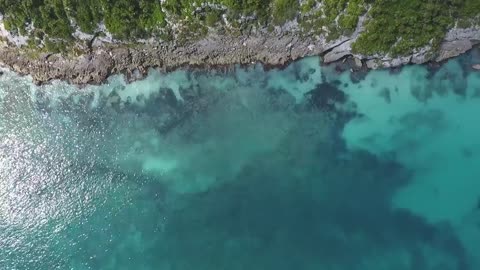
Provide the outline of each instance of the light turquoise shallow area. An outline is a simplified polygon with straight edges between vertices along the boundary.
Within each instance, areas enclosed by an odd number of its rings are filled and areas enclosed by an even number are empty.
[[[435,70],[422,66],[409,66],[397,71],[371,71],[366,74],[339,72],[340,66],[321,67],[317,57],[293,63],[283,70],[264,71],[260,65],[223,72],[218,71],[182,70],[166,74],[154,71],[144,80],[128,84],[119,76],[112,77],[106,85],[78,88],[58,82],[38,88],[30,80],[7,72],[0,77],[0,269],[159,270],[276,269],[357,270],[480,270],[480,96],[480,73],[469,68],[479,55],[475,52],[453,60]]]

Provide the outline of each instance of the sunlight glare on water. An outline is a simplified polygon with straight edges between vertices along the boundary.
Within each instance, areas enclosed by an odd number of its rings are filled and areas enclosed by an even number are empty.
[[[284,69],[266,71],[259,65],[227,71],[181,70],[165,74],[153,71],[143,80],[127,84],[121,76],[114,76],[104,85],[79,88],[58,81],[46,86],[34,86],[29,79],[7,72],[0,78],[0,269],[169,269],[297,269],[380,270],[384,269],[441,270],[474,270],[479,268],[480,218],[480,152],[478,116],[480,112],[480,74],[470,69],[475,53],[452,60],[437,70],[421,66],[409,66],[397,71],[371,71],[365,74],[352,74],[331,66],[320,66],[318,57],[308,58],[291,64]]]

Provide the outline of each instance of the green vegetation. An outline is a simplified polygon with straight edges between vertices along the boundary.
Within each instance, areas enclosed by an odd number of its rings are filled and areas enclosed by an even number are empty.
[[[294,19],[297,14],[298,14],[299,2],[296,0],[274,0],[273,3],[273,23],[279,25],[283,24],[287,21]]]
[[[339,25],[340,29],[344,29],[348,32],[351,32],[356,29],[358,23],[359,17],[365,13],[366,11],[366,6],[364,2],[364,0],[352,0],[347,3],[343,4],[344,10],[345,11],[341,13],[339,17]]]
[[[34,0],[25,0],[21,1],[15,0],[0,0],[0,12],[6,16],[5,21],[5,26],[8,30],[21,33],[19,34],[26,34],[26,26],[29,24],[34,23],[37,28],[49,35],[61,38],[68,39],[72,30],[62,0],[46,0],[42,1]]]
[[[75,22],[82,31],[88,33],[93,34],[100,23],[104,21],[107,28],[113,35],[121,39],[145,36],[154,32],[166,25],[165,19],[165,15],[162,10],[159,1],[155,0],[0,0],[0,12],[5,15],[5,25],[8,30],[22,34],[26,34],[26,26],[33,25],[36,31],[40,31],[52,38],[70,39],[73,31],[72,22]]]
[[[480,1],[476,0],[465,0],[461,2],[464,2],[459,11],[459,16],[460,20],[458,22],[458,27],[463,27],[465,28],[477,25],[477,26],[480,25]]]
[[[269,18],[269,8],[271,0],[212,0],[208,1],[194,0],[167,0],[163,3],[163,7],[168,13],[173,15],[179,19],[186,21],[197,21],[203,24],[208,18],[208,23],[213,23],[215,18],[215,22],[219,21],[221,15],[226,14],[229,20],[233,21],[238,19],[242,16],[250,16],[254,15],[256,18],[255,23],[260,24],[265,24]],[[207,3],[211,5],[204,5]],[[293,0],[297,2],[299,0]]]
[[[16,33],[25,34],[27,25],[33,25],[37,31],[41,31],[52,38],[58,38],[69,39],[73,31],[72,22],[78,26],[82,32],[93,34],[100,23],[104,22],[107,30],[120,39],[128,39],[148,36],[154,34],[161,34],[166,25],[166,12],[175,20],[194,26],[202,25],[211,27],[221,22],[221,17],[224,13],[234,26],[242,27],[237,20],[244,16],[253,18],[249,21],[240,23],[264,25],[270,20],[270,10],[271,0],[216,0],[208,1],[209,5],[201,6],[207,2],[196,0],[166,0],[162,5],[160,0],[0,0],[0,13],[5,14],[4,22],[7,29]],[[298,0],[276,0],[275,9],[277,15],[275,19],[284,21],[294,17],[298,6]],[[191,28],[192,33],[198,30]]]
[[[341,35],[347,35],[352,33],[356,28],[360,16],[366,12],[366,5],[365,0],[308,0],[302,5],[301,10],[302,18],[301,23],[304,29],[307,33],[320,34],[326,34],[329,39],[333,39],[337,38]],[[321,5],[324,8],[315,8]]]
[[[355,52],[364,54],[387,53],[395,56],[409,53],[427,45],[437,47],[448,29],[454,26],[465,27],[480,25],[480,0],[279,0],[104,0],[0,0],[0,13],[4,15],[4,26],[11,32],[30,36],[28,46],[32,48],[40,46],[52,51],[64,51],[74,40],[73,31],[77,28],[86,33],[97,34],[102,23],[115,38],[130,41],[140,38],[156,37],[169,40],[173,38],[180,42],[203,37],[211,30],[224,30],[231,34],[237,34],[254,27],[264,27],[272,32],[275,25],[282,25],[291,20],[297,20],[304,35],[323,35],[330,39],[352,34],[356,28],[360,17],[366,14],[365,30],[353,46]]]
[[[454,18],[458,16],[456,13],[461,5],[462,0],[426,0],[422,1],[414,0],[377,0],[373,5],[369,14],[371,18],[367,23],[366,28],[366,32],[362,34],[353,47],[355,51],[366,54],[383,53],[390,53],[395,56],[405,54],[411,52],[415,49],[423,47],[427,45],[438,46],[448,28],[452,26],[454,22]]]
[[[65,1],[67,8],[67,13],[69,17],[74,18],[81,31],[91,34],[93,33],[103,18],[103,15],[101,11],[101,5],[99,0],[67,0]]]

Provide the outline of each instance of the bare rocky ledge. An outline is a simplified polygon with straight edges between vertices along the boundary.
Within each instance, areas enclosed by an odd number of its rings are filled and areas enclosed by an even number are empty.
[[[360,22],[358,29],[349,37],[344,37],[328,42],[323,38],[302,37],[294,32],[272,33],[264,32],[243,36],[210,35],[204,39],[178,46],[173,43],[143,44],[132,47],[120,44],[106,44],[92,48],[82,55],[77,57],[69,57],[58,54],[45,54],[34,57],[14,46],[5,46],[0,49],[0,64],[22,75],[31,75],[35,83],[39,84],[55,80],[65,80],[74,84],[98,84],[104,82],[110,75],[122,73],[132,80],[141,78],[146,74],[149,68],[157,68],[165,71],[187,66],[198,66],[211,67],[238,64],[249,64],[259,62],[269,66],[281,66],[303,57],[321,55],[324,63],[329,63],[337,61],[349,56],[354,56],[356,65],[363,65],[371,69],[396,67],[411,63],[420,64],[432,61],[439,62],[464,53],[480,42],[480,29],[451,29],[447,34],[438,52],[433,53],[428,46],[408,56],[394,58],[384,55],[365,56],[352,53],[351,46],[362,30]]]

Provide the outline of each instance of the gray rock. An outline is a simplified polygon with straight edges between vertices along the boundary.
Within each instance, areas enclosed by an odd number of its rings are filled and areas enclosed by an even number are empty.
[[[457,56],[466,52],[471,49],[472,49],[473,45],[473,43],[469,40],[461,39],[463,40],[456,40],[443,42],[441,45],[439,53],[436,59],[434,59],[438,62]]]
[[[449,30],[446,35],[444,39],[445,42],[460,40],[480,40],[480,29],[476,28],[454,28],[450,30]]]
[[[379,60],[377,59],[370,59],[365,62],[367,67],[370,69],[374,69],[374,70],[379,68],[380,67],[379,62]]]
[[[363,65],[362,61],[358,57],[354,57],[354,62],[356,67],[361,68]]]
[[[385,58],[381,59],[382,67],[387,68],[391,68],[396,67],[410,63],[412,56],[408,56],[404,57],[390,58]]]
[[[337,61],[349,55],[353,55],[351,46],[364,29],[363,25],[366,17],[362,16],[355,31],[349,36],[343,36],[335,40],[327,40],[325,36],[300,36],[296,29],[297,24],[290,24],[279,30],[270,33],[265,29],[259,29],[244,35],[236,36],[212,33],[203,39],[180,45],[174,42],[169,42],[149,40],[144,44],[140,43],[133,48],[114,39],[108,34],[104,37],[97,37],[93,43],[92,50],[85,50],[81,57],[54,55],[46,57],[39,56],[35,58],[20,52],[18,48],[9,44],[0,50],[0,63],[21,74],[30,74],[36,83],[41,83],[57,79],[65,80],[75,84],[98,83],[104,82],[110,74],[123,73],[133,79],[140,79],[146,74],[149,67],[155,67],[162,70],[170,70],[187,65],[203,65],[208,67],[218,65],[243,64],[250,64],[260,62],[271,65],[283,65],[289,61],[308,56],[324,54],[323,61],[327,63]],[[454,28],[448,32],[438,54],[433,58],[432,48],[427,46],[406,57],[392,58],[381,54],[364,56],[355,54],[354,62],[357,67],[363,67],[362,59],[368,68],[373,69],[395,67],[410,63],[421,64],[432,60],[441,61],[461,54],[471,49],[473,45],[480,41],[480,29],[469,28],[465,29]],[[8,34],[0,31],[0,35]]]
[[[325,63],[329,63],[337,61],[344,57],[348,55],[351,55],[351,45],[353,41],[352,40],[348,40],[345,42],[340,44],[339,46],[335,47],[329,52],[324,55],[323,60]]]
[[[417,64],[421,64],[425,63],[429,61],[428,56],[427,58],[426,54],[421,53],[417,53],[417,54],[412,55],[411,63]]]

